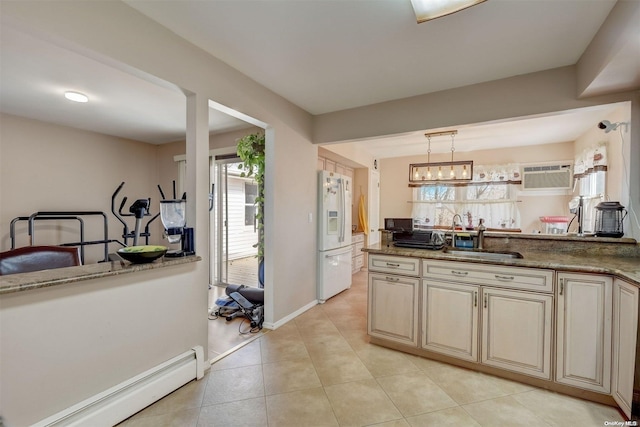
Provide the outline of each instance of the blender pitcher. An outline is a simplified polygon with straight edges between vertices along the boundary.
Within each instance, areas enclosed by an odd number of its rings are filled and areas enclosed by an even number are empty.
[[[177,243],[181,241],[186,221],[186,201],[183,199],[178,199],[174,200],[160,200],[160,212],[161,220],[165,229],[165,234],[170,244]]]

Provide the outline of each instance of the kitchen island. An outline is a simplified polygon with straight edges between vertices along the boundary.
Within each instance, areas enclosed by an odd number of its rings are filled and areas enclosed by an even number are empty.
[[[513,235],[509,233],[486,233],[484,249],[489,252],[520,253],[521,258],[479,258],[463,251],[414,249],[395,247],[390,240],[364,249],[369,255],[368,331],[373,343],[587,399],[620,407],[627,416],[637,418],[640,393],[640,352],[636,351],[640,281],[640,247],[634,239],[531,235]]]

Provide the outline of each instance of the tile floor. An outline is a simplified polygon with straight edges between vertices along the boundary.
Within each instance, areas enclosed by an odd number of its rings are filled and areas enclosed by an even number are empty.
[[[356,275],[351,289],[312,309],[278,329],[262,335],[214,364],[204,379],[190,383],[130,418],[122,424],[128,427],[153,426],[205,426],[209,427],[278,426],[457,426],[604,426],[606,421],[623,421],[622,415],[614,408],[585,401],[369,344],[366,332],[366,272]]]

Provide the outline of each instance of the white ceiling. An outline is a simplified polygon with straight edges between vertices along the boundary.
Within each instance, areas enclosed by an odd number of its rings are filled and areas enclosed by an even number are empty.
[[[232,66],[312,114],[330,112],[573,64],[578,60],[614,5],[616,0],[490,0],[467,10],[423,24],[417,24],[409,0],[334,1],[312,0],[221,1],[177,0],[124,0],[129,5]],[[158,85],[63,48],[2,24],[0,75],[0,111],[152,143],[162,143],[185,138],[185,97],[169,84]],[[481,141],[483,147],[503,147],[513,143],[526,144],[522,137],[537,144],[572,140],[606,116],[607,110],[591,109],[564,114],[559,117],[542,117],[459,128],[456,151],[473,150],[472,140]],[[424,132],[368,141],[367,148],[380,158],[399,154],[398,144],[407,145],[402,150],[424,152]],[[216,131],[236,129],[245,123],[213,113],[209,129]],[[91,103],[83,105],[70,104],[60,96],[66,89],[75,89],[90,95]],[[394,153],[387,148],[394,143]]]
[[[0,40],[1,51],[0,72],[0,111],[15,115],[139,141],[157,144],[185,139],[186,119],[186,98],[176,86],[151,78],[147,79],[131,74],[7,25],[3,25]],[[251,127],[246,123],[211,109],[208,126],[212,132],[222,132]],[[86,105],[67,101],[63,96],[66,90],[78,91],[88,96],[90,100]]]

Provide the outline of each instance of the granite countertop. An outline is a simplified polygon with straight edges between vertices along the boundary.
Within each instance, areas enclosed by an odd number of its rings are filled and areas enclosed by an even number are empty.
[[[93,279],[137,272],[196,262],[202,260],[200,256],[195,255],[186,257],[172,258],[164,257],[151,263],[141,264],[133,264],[127,261],[113,261],[80,266],[54,269],[25,273],[0,276],[0,295],[40,288],[60,285]]]
[[[591,253],[566,251],[521,249],[517,248],[515,250],[523,255],[523,258],[490,259],[479,259],[449,254],[441,250],[431,250],[395,247],[391,244],[376,244],[362,249],[364,252],[396,256],[402,256],[418,258],[468,262],[499,265],[535,268],[542,268],[565,271],[606,274],[614,275],[631,282],[640,288],[640,256],[635,255],[627,256],[597,253],[597,250]]]

